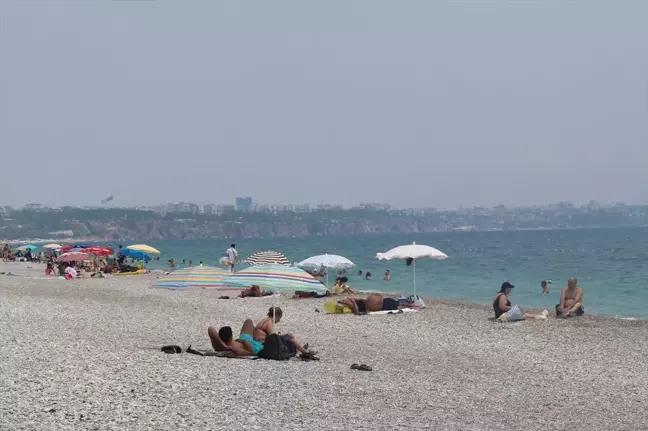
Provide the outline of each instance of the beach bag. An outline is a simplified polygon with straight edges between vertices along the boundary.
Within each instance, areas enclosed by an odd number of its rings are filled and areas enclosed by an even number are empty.
[[[409,295],[407,303],[415,307],[421,308],[425,308],[425,304],[419,295]]]
[[[284,338],[276,334],[269,334],[265,340],[263,349],[259,352],[258,356],[263,359],[272,360],[287,360],[294,356],[296,353],[291,353],[286,345]]]
[[[517,321],[524,320],[524,313],[517,304],[513,305],[511,309],[501,315],[498,320],[502,322],[513,322]]]

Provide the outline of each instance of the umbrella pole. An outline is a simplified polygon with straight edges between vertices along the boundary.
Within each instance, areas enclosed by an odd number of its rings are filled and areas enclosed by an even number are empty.
[[[416,259],[413,259],[413,282],[414,294],[416,300],[416,263]]]

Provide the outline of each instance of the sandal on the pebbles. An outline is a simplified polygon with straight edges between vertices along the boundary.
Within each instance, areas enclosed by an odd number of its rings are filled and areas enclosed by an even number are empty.
[[[182,353],[182,348],[176,345],[166,345],[168,346],[163,346],[161,349],[162,352],[169,354],[175,354]]]
[[[185,352],[188,353],[197,355],[201,356],[205,356],[205,353],[199,351],[194,349],[192,349],[191,345],[189,345],[186,350]]]
[[[370,366],[363,364],[357,365],[359,364],[353,364],[351,365],[351,369],[353,369],[363,371],[372,371],[372,369]]]
[[[306,354],[303,353],[299,356],[301,360],[306,361],[310,360],[319,361],[320,359],[319,357],[315,356],[317,352],[311,351],[310,351]]]

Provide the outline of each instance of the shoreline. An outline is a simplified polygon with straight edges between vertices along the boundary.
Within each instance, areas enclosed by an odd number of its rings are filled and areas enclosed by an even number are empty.
[[[39,265],[44,268],[45,264],[21,262],[5,263],[7,262],[0,262],[0,272],[12,272],[4,268],[13,266],[17,273],[5,274],[0,274],[0,280],[8,278],[11,279],[19,278],[51,281],[58,280],[58,277],[46,277],[40,269],[28,268],[29,265]],[[449,306],[472,310],[479,310],[492,314],[492,304],[475,302],[468,300],[461,300],[419,295],[422,298],[426,305],[433,304]],[[579,319],[597,321],[608,321],[643,322],[648,324],[648,317],[635,316],[607,315],[594,314],[586,312],[584,316],[577,317]],[[357,291],[359,295],[367,295],[373,293],[377,293],[389,297],[398,299],[402,293],[390,291],[366,290],[359,289]],[[549,313],[548,319],[556,319],[554,312],[553,307],[540,308],[534,307],[520,307],[526,312],[535,314],[539,314],[546,309]],[[133,277],[144,277],[150,279],[154,279],[150,272],[148,274],[142,275],[122,277],[116,277],[108,274],[105,279],[122,278],[127,280]],[[347,297],[345,296],[331,296],[323,298],[335,302],[337,297]],[[287,297],[290,295],[282,295]]]

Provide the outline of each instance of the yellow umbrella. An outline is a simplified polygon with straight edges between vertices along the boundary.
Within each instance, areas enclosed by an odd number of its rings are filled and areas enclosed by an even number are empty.
[[[147,254],[160,254],[160,251],[150,246],[143,244],[135,244],[137,245],[132,245],[127,247],[128,249],[140,251]]]

